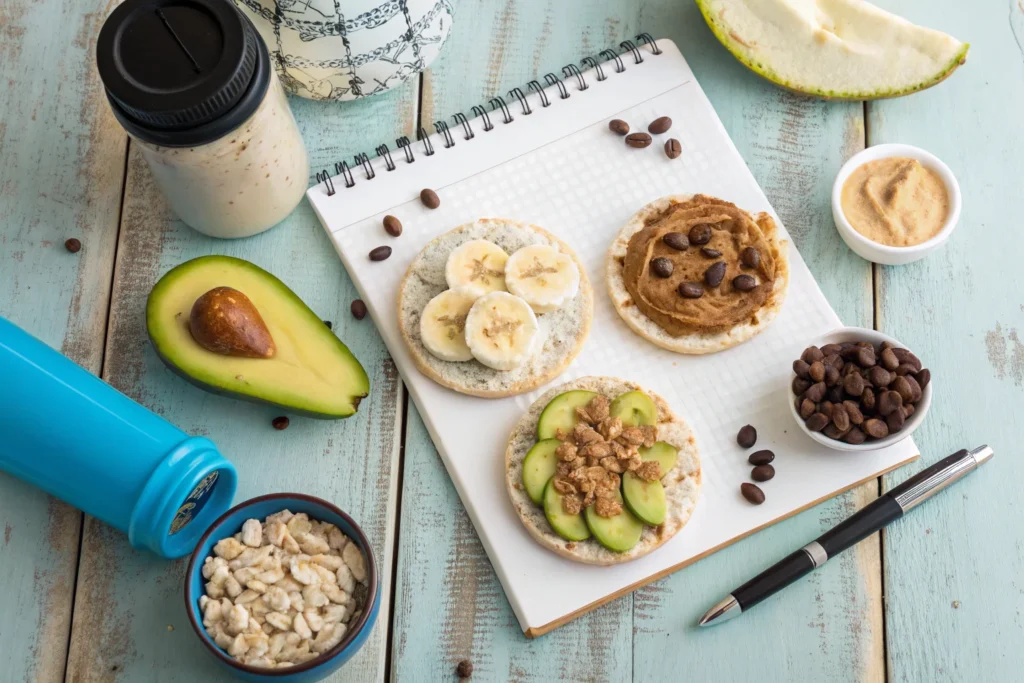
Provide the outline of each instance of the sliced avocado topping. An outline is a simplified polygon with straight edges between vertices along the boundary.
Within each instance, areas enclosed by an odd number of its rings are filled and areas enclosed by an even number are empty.
[[[566,513],[562,506],[562,495],[555,490],[552,476],[545,488],[543,500],[543,504],[545,515],[550,526],[559,536],[569,541],[582,541],[588,539],[591,534],[587,524],[584,520],[581,513],[571,515]]]
[[[599,516],[595,510],[595,506],[591,505],[584,509],[584,516],[588,527],[596,540],[603,546],[615,552],[624,552],[632,548],[640,539],[643,529],[643,523],[632,514],[628,508],[623,508],[619,514],[608,518]],[[623,502],[622,496],[617,492],[616,497],[619,504]]]
[[[624,426],[656,425],[658,416],[656,406],[653,400],[642,391],[631,391],[621,395],[612,401],[610,408],[610,415],[621,419]]]
[[[558,459],[555,453],[561,442],[556,439],[546,439],[534,445],[527,454],[522,464],[522,479],[527,492],[532,501],[538,505],[542,504],[545,488],[555,473]]]
[[[541,414],[538,422],[537,435],[539,440],[554,438],[559,428],[568,433],[574,428],[577,422],[576,408],[585,406],[598,394],[594,392],[581,390],[572,390],[558,395],[550,401]]]
[[[147,330],[157,354],[172,370],[203,389],[251,401],[275,405],[293,413],[328,419],[347,417],[355,413],[359,403],[369,392],[369,380],[362,366],[349,350],[306,304],[281,281],[268,272],[245,260],[224,256],[205,256],[188,261],[170,270],[155,285],[149,295],[146,312]],[[196,301],[216,288],[230,288],[244,294],[258,313],[274,343],[275,351],[271,357],[251,358],[216,353],[198,343],[190,330],[190,314]]]
[[[627,508],[643,523],[653,526],[658,526],[664,522],[667,510],[667,504],[664,489],[660,481],[647,482],[639,477],[633,472],[628,471],[623,474],[622,481],[622,493]]]
[[[662,476],[668,473],[676,464],[678,457],[678,450],[673,446],[665,442],[658,441],[651,448],[640,448],[639,453],[643,461],[649,461],[653,460],[659,462]]]

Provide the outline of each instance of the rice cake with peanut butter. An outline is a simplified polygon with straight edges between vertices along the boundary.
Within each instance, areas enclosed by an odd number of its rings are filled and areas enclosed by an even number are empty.
[[[505,458],[507,490],[514,509],[527,530],[538,544],[562,556],[581,563],[607,566],[635,560],[657,549],[679,532],[687,523],[696,505],[701,485],[701,470],[699,452],[694,434],[685,421],[673,413],[664,399],[632,382],[610,377],[584,377],[551,389],[539,397],[517,423],[510,436]],[[658,525],[644,525],[637,542],[626,551],[613,551],[601,544],[594,536],[578,541],[567,540],[553,529],[543,507],[532,500],[524,481],[524,462],[532,448],[538,443],[539,427],[546,409],[556,398],[574,392],[590,392],[609,400],[631,392],[642,392],[652,401],[654,412],[651,439],[668,444],[677,451],[673,465],[664,473],[657,471],[652,479],[658,478],[664,491],[666,505],[664,520]],[[613,436],[600,427],[595,427],[604,436]]]
[[[631,218],[610,246],[606,262],[607,287],[616,310],[633,331],[662,348],[682,354],[706,354],[728,349],[750,339],[767,327],[781,309],[789,279],[787,242],[780,240],[775,222],[766,212],[754,216],[726,201],[701,194],[666,196],[645,206]],[[714,265],[717,272],[708,272]]]

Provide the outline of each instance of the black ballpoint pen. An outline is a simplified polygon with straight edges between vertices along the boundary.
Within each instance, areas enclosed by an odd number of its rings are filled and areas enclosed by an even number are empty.
[[[992,457],[994,451],[986,445],[970,450],[961,450],[935,463],[880,497],[814,541],[793,553],[735,590],[705,613],[698,623],[701,627],[724,622],[748,610],[761,601],[824,564],[827,560],[881,529],[936,493],[968,474]]]

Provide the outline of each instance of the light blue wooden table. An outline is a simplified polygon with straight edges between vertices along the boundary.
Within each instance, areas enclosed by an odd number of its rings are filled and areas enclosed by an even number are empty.
[[[348,106],[292,101],[316,169],[329,165],[534,78],[644,31],[676,40],[831,302],[848,325],[876,326],[916,349],[935,373],[935,404],[919,435],[921,462],[811,509],[532,642],[523,637],[466,514],[373,326],[347,314],[355,290],[307,205],[269,233],[239,242],[211,241],[173,219],[159,196],[142,161],[108,111],[92,59],[97,31],[115,0],[0,0],[0,312],[183,429],[212,437],[241,470],[239,499],[268,491],[301,490],[335,500],[362,522],[382,561],[385,596],[380,620],[368,644],[334,681],[452,681],[457,661],[471,658],[478,680],[1016,681],[1024,679],[1024,469],[1019,412],[1024,396],[1024,191],[1024,1],[882,0],[883,7],[972,43],[968,64],[935,89],[901,99],[866,103],[821,102],[787,94],[746,71],[718,44],[688,0],[460,0],[453,35],[433,69],[390,94]],[[131,550],[121,535],[15,480],[0,474],[0,681],[208,681],[220,677],[189,631],[181,604],[183,565]],[[169,374],[146,343],[142,309],[150,287],[163,272],[186,259],[212,252],[248,258],[279,275],[325,318],[365,364],[375,389],[353,420],[335,424],[295,418],[287,432],[273,432],[269,420],[279,412],[205,394]],[[875,267],[847,251],[833,228],[827,192],[842,161],[866,145],[897,141],[927,147],[953,167],[965,194],[961,224],[946,248],[922,262],[899,268]],[[759,568],[811,539],[927,463],[981,441],[996,448],[993,464],[743,618],[699,632],[693,622],[705,608]],[[68,236],[83,240],[80,254],[64,251]],[[285,466],[299,454],[302,470]]]

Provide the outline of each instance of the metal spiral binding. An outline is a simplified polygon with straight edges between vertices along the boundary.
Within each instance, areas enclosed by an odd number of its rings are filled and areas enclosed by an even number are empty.
[[[581,91],[587,90],[589,87],[579,68],[574,64],[569,64],[563,67],[563,73],[567,79],[570,75],[574,75],[578,82],[580,92]]]
[[[607,77],[604,73],[603,69],[600,64],[592,57],[588,56],[581,59],[581,65],[594,69],[597,75],[597,81],[604,81]]]
[[[520,88],[516,87],[509,91],[509,96],[515,96],[519,101],[523,110],[524,116],[533,113],[525,96]]]
[[[388,172],[395,170],[396,166],[393,160],[388,147],[386,144],[380,144],[375,150],[378,157],[383,157],[385,161],[386,169]]]
[[[575,64],[569,64],[561,68],[565,78],[575,77],[579,91],[588,90],[589,86],[579,66]],[[554,73],[548,73],[543,77],[548,87],[557,87],[561,99],[568,99],[571,94],[564,81]],[[335,163],[335,177],[341,176],[347,189],[356,185],[351,167],[344,161]],[[606,80],[607,76],[600,61],[593,56],[585,56],[580,63],[583,67],[594,70],[597,82]],[[514,119],[504,99],[500,95],[489,100],[492,112],[501,109],[504,124],[512,123]],[[444,148],[455,146],[455,140],[447,123],[443,120],[434,122],[433,127],[444,140]],[[605,61],[614,61],[616,74],[627,70],[619,53],[606,48],[597,55]],[[475,117],[482,119],[484,133],[495,129],[487,109],[481,105],[472,105],[471,110]],[[460,111],[452,117],[455,124],[461,126],[466,140],[473,140],[475,135],[468,117]],[[367,181],[376,177],[372,163],[366,152],[355,155],[354,165],[362,165]],[[315,174],[316,181],[323,184],[329,197],[337,193],[333,178],[325,168]],[[532,80],[527,85],[529,92],[537,94],[543,108],[550,106],[551,101],[539,80]],[[415,156],[409,136],[402,136],[396,139],[396,147],[402,149],[407,163],[415,163]],[[382,143],[375,150],[378,157],[382,157],[387,171],[393,171],[397,166],[387,145]],[[517,98],[522,108],[523,115],[533,114],[525,92],[517,86],[508,92],[508,96]],[[663,53],[651,35],[645,32],[636,36],[636,41],[649,47],[651,54],[659,56]],[[632,53],[635,65],[643,63],[643,55],[635,42],[626,40],[619,44],[622,50]],[[436,153],[425,128],[420,127],[416,138],[423,143],[425,157]]]

